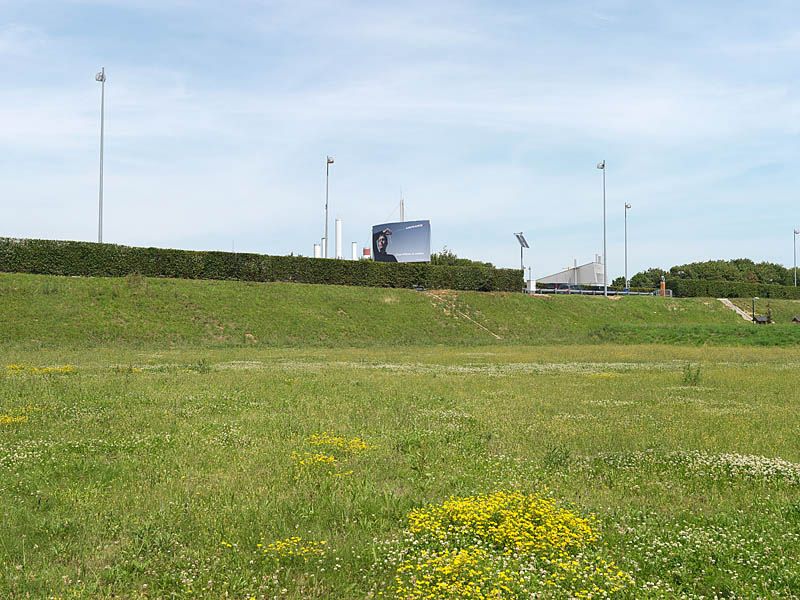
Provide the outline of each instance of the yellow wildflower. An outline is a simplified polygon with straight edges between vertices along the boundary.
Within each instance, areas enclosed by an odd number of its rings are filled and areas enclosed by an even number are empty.
[[[316,541],[305,541],[296,535],[291,537],[277,540],[264,547],[262,543],[256,546],[260,549],[263,555],[278,558],[283,558],[298,557],[306,559],[313,557],[320,557],[325,555],[325,547],[328,543],[324,540]]]
[[[357,453],[368,449],[368,444],[360,437],[347,438],[342,436],[338,436],[325,432],[313,434],[305,440],[309,445],[328,448],[332,450],[339,450],[351,453]]]
[[[505,549],[551,555],[567,549],[577,549],[597,539],[597,534],[593,531],[589,521],[567,510],[557,507],[554,500],[535,495],[525,495],[515,492],[497,492],[490,495],[461,498],[452,498],[442,504],[413,511],[409,514],[409,529],[412,533],[425,532],[440,538],[459,532],[466,533]]]
[[[538,597],[546,589],[548,595],[558,591],[558,597],[588,598],[607,597],[633,584],[633,579],[614,564],[601,558],[592,546],[599,538],[591,521],[557,505],[553,499],[534,494],[499,491],[491,494],[460,498],[454,496],[441,504],[428,506],[409,513],[402,561],[397,564],[394,591],[397,597],[409,600],[462,598],[470,599]],[[529,577],[532,572],[541,573],[540,577]]]
[[[24,423],[28,421],[28,416],[26,415],[15,416],[9,415],[0,415],[0,425],[6,425],[13,424]]]
[[[74,373],[77,369],[71,365],[67,365],[43,367],[38,367],[32,366],[28,367],[18,364],[11,364],[6,366],[6,370],[10,373],[15,374],[27,373],[37,375],[62,374],[67,374]]]
[[[322,453],[302,453],[292,452],[292,460],[302,466],[309,466],[322,464],[325,465],[333,465],[337,462],[334,456]]]

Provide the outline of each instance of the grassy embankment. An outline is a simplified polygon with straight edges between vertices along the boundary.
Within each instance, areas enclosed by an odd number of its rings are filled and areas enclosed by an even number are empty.
[[[800,326],[790,324],[793,318],[800,315],[800,300],[759,298],[755,303],[755,310],[757,315],[767,315],[768,311],[771,311],[774,324],[781,326],[796,327],[800,328]],[[733,299],[732,301],[740,308],[749,314],[752,314],[753,304],[753,299]]]
[[[665,299],[650,297],[631,297],[614,300],[580,297],[530,298],[521,294],[443,293],[434,295],[407,290],[305,285],[147,279],[139,277],[119,278],[75,278],[23,275],[0,275],[0,343],[9,346],[73,348],[96,346],[130,347],[197,346],[224,347],[242,345],[277,347],[350,346],[527,344],[578,343],[646,343],[778,345],[800,345],[800,328],[785,325],[767,329],[750,327],[714,299]]]

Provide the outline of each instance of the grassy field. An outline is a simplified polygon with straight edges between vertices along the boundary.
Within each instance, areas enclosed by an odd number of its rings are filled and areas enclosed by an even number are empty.
[[[565,298],[558,301],[476,294],[441,300],[411,291],[141,280],[95,280],[0,276],[3,342],[0,346],[0,503],[4,519],[0,545],[0,598],[597,598],[800,598],[800,426],[797,419],[800,348],[694,345],[598,343],[588,334],[623,317],[645,330],[692,329],[692,320],[725,333],[756,330],[713,300],[673,301],[652,298],[619,300]],[[544,341],[527,346],[517,328],[531,335],[541,329]],[[492,336],[458,313],[469,315],[503,339]]]

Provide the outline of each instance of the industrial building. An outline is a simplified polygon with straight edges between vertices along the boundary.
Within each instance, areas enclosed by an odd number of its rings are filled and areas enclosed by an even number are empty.
[[[563,285],[576,286],[595,286],[600,287],[604,286],[602,257],[598,254],[593,261],[579,266],[575,260],[574,266],[554,274],[537,279],[537,286]]]

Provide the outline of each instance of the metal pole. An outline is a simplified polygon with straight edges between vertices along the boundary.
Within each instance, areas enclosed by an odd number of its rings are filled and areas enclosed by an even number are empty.
[[[629,288],[628,271],[628,255],[627,232],[627,212],[631,205],[625,202],[625,209],[624,213],[625,217],[624,222],[624,250],[625,258],[624,256],[625,264],[625,282],[624,286],[627,290]]]
[[[323,253],[323,258],[328,258],[328,218],[329,184],[329,171],[330,159],[326,155],[326,187],[325,210],[324,242]]]
[[[96,80],[101,81],[101,117],[100,140],[100,158],[99,181],[99,207],[98,230],[98,243],[102,243],[103,239],[103,167],[104,145],[104,87],[106,78],[103,66],[100,73],[96,76]]]
[[[793,239],[794,245],[794,286],[797,287],[797,256],[796,247],[797,235],[800,234],[800,230],[794,230],[794,235]]]
[[[523,276],[524,275],[524,271],[523,252],[523,247],[524,246],[520,245],[520,260],[521,268],[523,272]]]
[[[603,175],[603,237],[604,241],[603,246],[603,258],[604,290],[604,296],[608,296],[607,283],[607,252],[606,229],[606,173],[605,162],[604,160]]]

